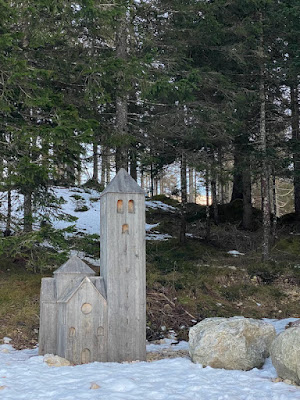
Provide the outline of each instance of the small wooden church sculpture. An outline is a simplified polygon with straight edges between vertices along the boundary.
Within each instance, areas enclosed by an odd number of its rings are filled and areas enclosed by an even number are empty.
[[[39,344],[39,355],[50,353],[61,356],[76,364],[98,361],[122,362],[123,361],[146,360],[146,293],[145,270],[145,197],[143,191],[124,169],[121,169],[116,176],[102,193],[100,206],[101,224],[100,240],[101,244],[100,261],[101,259],[100,276],[95,276],[95,272],[76,256],[71,258],[54,273],[54,278],[42,278]]]

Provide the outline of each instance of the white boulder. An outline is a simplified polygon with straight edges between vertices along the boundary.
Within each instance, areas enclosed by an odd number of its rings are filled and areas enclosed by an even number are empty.
[[[265,358],[269,356],[269,350],[272,342],[276,335],[275,329],[271,324],[258,320],[243,317],[221,318],[208,318],[202,321],[190,329],[189,336],[189,350],[192,361],[207,366],[232,370],[249,370],[256,367],[259,368],[264,364]]]
[[[272,344],[270,352],[271,356],[272,362],[276,370],[279,377],[285,380],[287,379],[299,385],[300,385],[300,327],[296,326],[288,329],[278,335]]]

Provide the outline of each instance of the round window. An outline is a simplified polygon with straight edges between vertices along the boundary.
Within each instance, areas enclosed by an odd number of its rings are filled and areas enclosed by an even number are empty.
[[[85,314],[89,314],[92,310],[92,305],[88,303],[84,303],[81,308],[81,311]]]

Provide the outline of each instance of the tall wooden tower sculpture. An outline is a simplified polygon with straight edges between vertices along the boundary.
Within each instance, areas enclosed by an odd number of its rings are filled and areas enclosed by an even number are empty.
[[[100,206],[101,223],[100,241],[101,245],[100,276],[96,277],[94,271],[77,257],[72,257],[54,273],[54,278],[42,278],[39,345],[39,354],[52,353],[68,359],[75,364],[80,364],[95,361],[106,361],[117,362],[138,360],[142,361],[146,359],[146,293],[145,270],[145,197],[143,191],[124,169],[121,169],[102,194]]]
[[[108,327],[107,360],[117,362],[125,361],[146,360],[146,299],[145,264],[145,193],[125,170],[121,169],[102,193],[100,210],[101,226],[100,238],[101,248],[100,256],[101,262],[100,272],[103,277],[107,296],[107,321]]]

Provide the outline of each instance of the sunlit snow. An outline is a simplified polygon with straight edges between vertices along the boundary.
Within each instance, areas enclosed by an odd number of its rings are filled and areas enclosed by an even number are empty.
[[[62,203],[55,213],[50,217],[53,224],[56,229],[64,229],[72,225],[76,225],[76,231],[88,234],[100,234],[100,193],[91,189],[85,190],[81,188],[75,188],[53,187],[54,194],[59,199],[61,199]],[[22,208],[23,196],[13,191],[13,215],[15,220],[22,224]],[[146,238],[149,240],[166,240],[172,236],[165,234],[161,234],[157,232],[151,232],[151,230],[158,227],[159,223],[154,224],[146,224],[145,228],[147,234]],[[159,209],[172,212],[176,209],[175,208],[160,201],[154,201],[146,200],[146,208]],[[66,214],[76,218],[76,222],[70,222],[56,218],[55,214]],[[5,209],[6,201],[5,192],[1,199],[1,210],[5,216],[6,211]],[[87,207],[88,211],[80,211],[83,207]],[[5,226],[0,227],[4,230]]]
[[[2,344],[0,348],[0,400],[116,400],[285,400],[295,400],[300,399],[300,388],[281,382],[272,382],[278,376],[269,358],[261,370],[255,369],[247,372],[239,371],[229,371],[221,369],[205,368],[198,364],[193,364],[188,357],[167,359],[152,362],[116,363],[94,363],[76,366],[62,367],[49,367],[38,354],[38,349],[17,351],[8,344]],[[182,342],[178,345],[172,345],[173,341],[169,339],[160,345],[151,345],[147,346],[148,351],[162,351],[167,348],[175,350],[187,349],[187,342]],[[280,320],[270,320],[280,332],[289,321],[295,319]],[[93,385],[100,388],[91,389]]]

